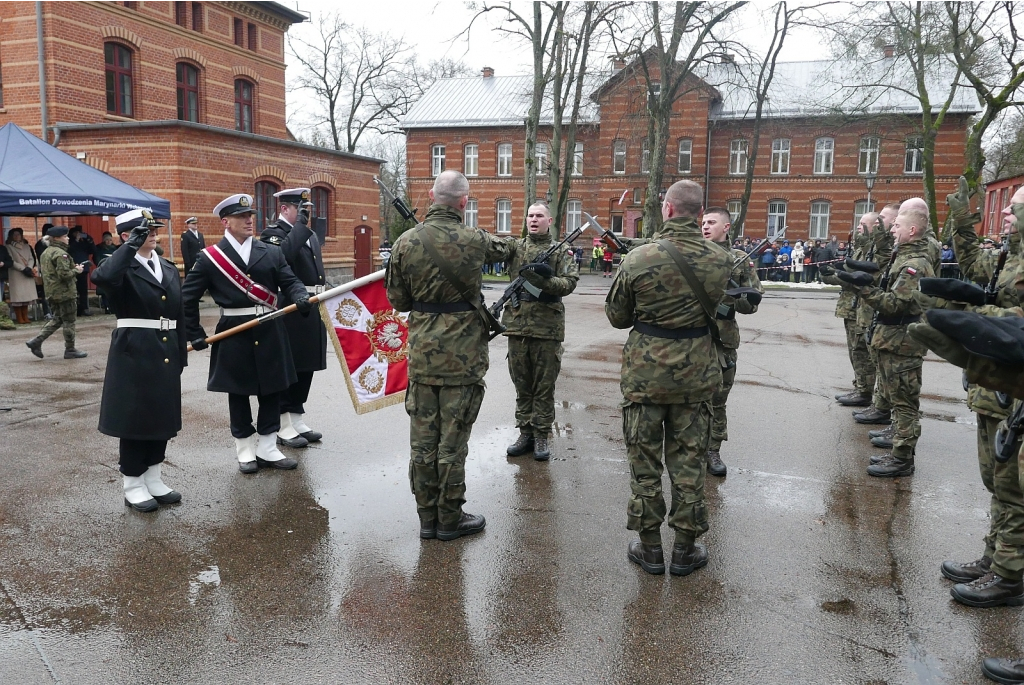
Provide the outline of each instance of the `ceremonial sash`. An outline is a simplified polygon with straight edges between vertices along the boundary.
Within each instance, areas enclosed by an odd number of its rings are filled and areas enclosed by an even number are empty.
[[[255,303],[267,306],[272,309],[277,309],[277,295],[248,277],[234,262],[229,259],[217,245],[213,245],[202,250],[223,275],[233,284],[246,295],[249,300]]]

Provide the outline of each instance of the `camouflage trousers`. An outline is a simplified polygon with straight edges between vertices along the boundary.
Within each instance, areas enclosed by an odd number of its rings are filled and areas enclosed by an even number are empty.
[[[878,372],[878,351],[871,346],[867,346],[870,356],[875,380],[873,385],[874,389],[872,395],[872,406],[882,412],[889,411],[893,408],[889,397],[888,389],[885,387],[882,375]]]
[[[922,357],[899,355],[883,350],[877,350],[878,380],[885,389],[886,396],[892,406],[893,446],[891,452],[894,457],[904,461],[913,461],[915,448],[921,432],[919,411],[923,361]]]
[[[468,453],[468,442],[484,396],[484,384],[452,386],[429,385],[410,381],[405,400],[405,407],[410,419],[410,438],[411,454],[409,470],[410,484],[421,520],[450,524],[459,521],[465,501],[465,464]]]
[[[723,348],[724,355],[728,363],[728,367],[722,370],[722,383],[717,389],[712,400],[712,409],[713,413],[708,450],[719,450],[723,441],[728,441],[727,401],[735,380],[738,351],[734,349]]]
[[[53,318],[46,323],[37,337],[41,340],[45,340],[63,326],[63,335],[66,349],[74,349],[76,340],[77,299],[60,301],[47,300]]]
[[[1024,495],[1021,488],[1018,459],[1011,459],[1005,463],[995,461],[994,439],[1001,419],[977,413],[977,440],[979,465],[984,486],[992,495],[990,507],[990,529],[985,538],[985,556],[993,559],[992,570],[1001,576],[1015,580],[1020,579],[1024,573]]]
[[[508,362],[509,374],[516,388],[516,402],[515,417],[517,429],[540,437],[549,437],[555,417],[554,392],[561,365],[562,347],[560,341],[518,336],[508,336]]]
[[[663,494],[662,477],[663,468],[667,467],[671,484],[672,504],[668,516],[668,525],[675,530],[676,542],[690,543],[708,530],[707,510],[704,498],[704,485],[706,464],[705,455],[709,441],[712,410],[709,402],[689,404],[644,404],[627,402],[622,408],[623,430],[631,476],[631,494],[627,508],[627,528],[638,532],[644,544],[661,544],[661,526],[666,517],[666,506]]]
[[[869,351],[863,331],[857,325],[855,320],[844,319],[849,356],[854,373],[854,388],[861,396],[871,396],[875,386],[876,377],[875,364]]]

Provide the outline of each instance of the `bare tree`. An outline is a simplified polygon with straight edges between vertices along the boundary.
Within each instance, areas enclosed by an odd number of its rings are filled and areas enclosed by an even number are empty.
[[[985,156],[986,162],[984,178],[986,182],[1024,174],[1024,116],[1019,108],[1003,112],[1003,116],[995,122],[989,130],[990,138]]]

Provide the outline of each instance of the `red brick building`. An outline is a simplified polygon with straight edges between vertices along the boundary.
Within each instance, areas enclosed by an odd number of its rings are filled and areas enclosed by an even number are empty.
[[[253,193],[259,210],[259,229],[277,213],[273,192],[295,186],[311,186],[318,216],[326,220],[325,264],[336,280],[371,270],[380,228],[378,192],[372,181],[382,160],[297,143],[285,127],[285,35],[291,25],[305,20],[305,16],[277,2],[43,2],[39,18],[33,2],[0,2],[0,124],[12,121],[98,169],[171,201],[171,235],[161,239],[177,255],[177,237],[184,229],[184,219],[195,214],[209,242],[223,232],[211,209],[229,193]],[[96,237],[107,227],[101,219],[67,218],[69,224],[80,223]],[[39,32],[42,36],[43,84],[40,88]]]
[[[1002,229],[1002,210],[1009,205],[1012,197],[1017,190],[1024,186],[1024,176],[1015,176],[993,180],[985,185],[985,195],[983,211],[982,233],[986,235],[998,235]]]
[[[893,88],[849,92],[850,73],[836,73],[833,62],[780,63],[763,121],[744,233],[758,238],[787,226],[788,239],[837,237],[843,241],[867,208],[923,195],[919,104]],[[406,133],[410,196],[422,208],[434,176],[443,168],[461,170],[470,178],[472,195],[467,219],[492,232],[517,232],[523,221],[524,128],[532,77],[498,77],[486,68],[482,77],[442,80],[430,88],[402,122]],[[591,89],[592,96],[584,113],[574,156],[576,163],[565,224],[571,228],[579,224],[581,210],[590,213],[613,229],[634,236],[642,224],[642,205],[648,180],[646,85],[629,67],[603,76]],[[747,90],[727,84],[742,82],[734,76],[746,67],[729,62],[713,66],[702,80],[693,78],[675,104],[666,159],[664,188],[679,179],[692,179],[705,187],[707,206],[725,206],[738,215],[753,134],[752,100]],[[937,194],[941,197],[961,173],[968,118],[980,108],[970,90],[960,90],[937,137],[935,150]],[[551,115],[541,121],[539,144],[549,146]],[[949,92],[940,75],[933,75],[932,92]],[[538,196],[547,188],[546,176],[538,180]],[[866,178],[875,178],[869,199]]]

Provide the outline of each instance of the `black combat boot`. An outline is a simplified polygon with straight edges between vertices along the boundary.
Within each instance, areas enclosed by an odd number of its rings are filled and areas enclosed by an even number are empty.
[[[887,449],[891,449],[893,445],[892,439],[893,437],[893,431],[891,430],[883,431],[882,435],[870,437],[870,443],[874,446]]]
[[[436,535],[437,539],[444,541],[454,540],[460,537],[477,533],[483,531],[486,525],[485,517],[481,515],[474,515],[463,512],[458,522],[450,524],[439,523],[436,530]]]
[[[652,575],[659,575],[664,574],[665,568],[663,552],[661,545],[646,545],[639,540],[635,540],[629,544],[627,555],[628,560],[641,566],[643,570]]]
[[[855,391],[841,395],[836,395],[835,399],[836,399],[838,403],[845,406],[864,407],[870,406],[872,401],[871,395],[864,395],[856,390]]]
[[[687,544],[681,543],[676,543],[673,548],[672,559],[669,570],[672,575],[681,576],[685,576],[690,574],[694,571],[705,566],[708,562],[708,554],[704,546],[694,543]]]
[[[524,455],[534,449],[534,438],[532,434],[525,431],[521,431],[519,436],[515,442],[507,448],[507,455],[515,457]]]
[[[709,449],[706,454],[707,472],[709,474],[718,477],[725,477],[727,473],[727,466],[722,462],[719,450],[713,450]]]
[[[894,428],[890,425],[883,429],[879,429],[869,430],[868,434],[869,438],[884,437],[891,437],[894,433]]]
[[[890,452],[885,452],[887,453],[876,455],[872,455],[870,458],[870,464],[875,465],[883,462],[889,460],[891,460],[892,456]]]
[[[420,514],[420,522],[421,526],[419,535],[421,539],[433,539],[436,537],[437,529],[437,522],[435,518]]]
[[[75,359],[87,357],[87,352],[83,351],[73,348],[69,349],[65,349],[64,354],[64,359]]]
[[[546,461],[550,459],[550,454],[547,436],[536,436],[534,439],[534,459],[538,461]]]
[[[37,337],[26,342],[26,346],[29,348],[33,355],[39,358],[43,358],[44,356],[41,347],[43,343],[43,340]]]
[[[896,477],[909,476],[913,474],[915,469],[913,460],[903,460],[890,455],[889,458],[867,467],[867,473],[872,476],[877,477]]]
[[[982,664],[982,673],[988,678],[1004,685],[1017,685],[1024,684],[1024,659],[985,658]]]
[[[1024,605],[1024,583],[1020,580],[1012,580],[1006,579],[990,571],[989,573],[969,583],[960,583],[953,586],[951,592],[952,597],[959,602],[968,606],[986,608],[1006,605],[1011,606],[1017,606]]]
[[[854,412],[853,416],[856,422],[863,424],[883,425],[891,423],[891,411],[880,411],[873,406],[871,406],[863,412]]]
[[[942,563],[941,568],[942,575],[947,578],[958,583],[969,583],[980,578],[989,573],[992,560],[989,556],[984,556],[977,560],[966,563],[959,563],[947,560]]]

